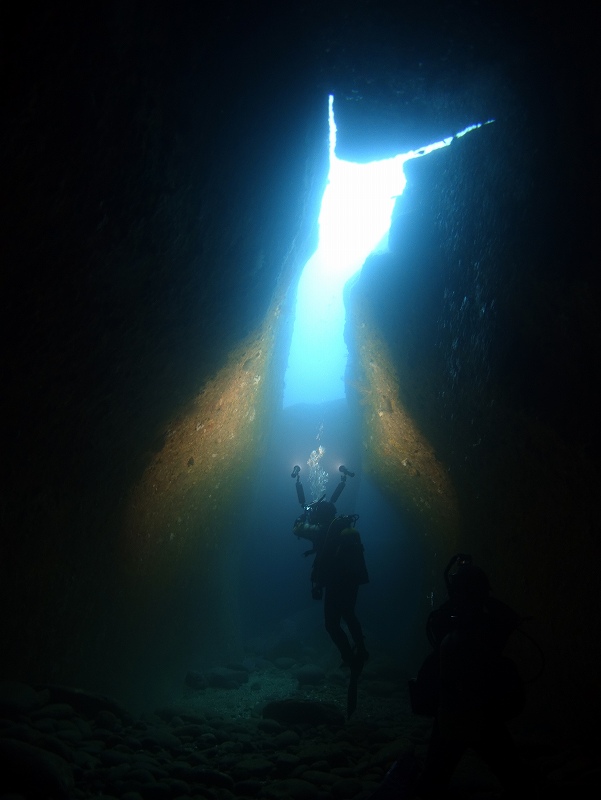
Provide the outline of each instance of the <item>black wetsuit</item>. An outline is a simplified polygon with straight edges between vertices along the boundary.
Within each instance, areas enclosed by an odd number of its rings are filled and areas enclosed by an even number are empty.
[[[518,618],[507,606],[491,598],[483,606],[453,615],[453,626],[439,644],[439,708],[434,723],[423,772],[415,788],[421,798],[435,798],[441,795],[466,750],[470,747],[484,761],[506,789],[510,789],[517,798],[534,789],[534,777],[522,760],[507,726],[507,719],[520,712],[523,702],[519,678],[512,662],[502,656],[506,641]]]
[[[358,656],[365,660],[367,655],[361,626],[355,612],[359,586],[369,581],[363,554],[363,548],[357,531],[348,527],[348,523],[340,519],[336,519],[329,525],[295,526],[294,531],[295,535],[310,540],[316,557],[312,568],[312,582],[313,596],[319,599],[323,590],[324,602],[324,618],[326,630],[339,650],[343,661],[352,665]],[[341,624],[341,620],[345,622],[355,646],[355,653]]]

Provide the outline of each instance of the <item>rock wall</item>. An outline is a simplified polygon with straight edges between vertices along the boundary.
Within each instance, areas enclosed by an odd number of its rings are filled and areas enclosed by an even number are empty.
[[[192,659],[208,658],[218,645],[232,652],[238,645],[229,578],[237,560],[227,540],[240,525],[234,511],[248,501],[248,475],[260,459],[264,427],[280,396],[289,311],[286,289],[305,262],[315,242],[317,210],[327,172],[327,97],[299,78],[300,49],[290,55],[271,39],[260,18],[184,4],[178,11],[160,3],[92,3],[78,11],[57,5],[13,22],[8,53],[11,69],[10,124],[3,130],[4,180],[2,320],[4,324],[3,417],[7,420],[2,479],[2,640],[11,644],[3,654],[2,674],[35,682],[50,680],[108,691],[127,700],[155,697],[183,676]]]
[[[531,687],[535,714],[551,704],[553,720],[581,728],[598,699],[597,660],[591,645],[599,621],[599,601],[594,592],[598,559],[594,496],[600,473],[595,459],[597,431],[593,384],[601,341],[595,315],[600,285],[592,267],[589,219],[596,201],[582,152],[571,146],[579,131],[577,114],[581,100],[541,54],[505,69],[495,122],[453,142],[450,147],[406,164],[408,186],[396,206],[389,254],[370,259],[353,291],[352,308],[356,347],[356,381],[364,414],[364,438],[377,479],[420,518],[433,588],[439,587],[443,569],[453,551],[469,552],[488,573],[495,593],[531,619],[525,627],[544,650],[544,676]],[[541,655],[530,643],[522,640],[520,658],[530,676],[537,674]],[[421,435],[420,441],[404,435],[399,423],[403,415]],[[447,516],[449,490],[455,494],[457,516]],[[388,391],[378,372],[385,373]]]

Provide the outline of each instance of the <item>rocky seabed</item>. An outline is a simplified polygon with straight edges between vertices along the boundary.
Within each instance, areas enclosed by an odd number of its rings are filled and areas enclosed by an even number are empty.
[[[32,687],[18,682],[0,682],[0,800],[27,800],[95,798],[101,800],[240,800],[255,798],[266,800],[364,800],[372,795],[399,754],[409,752],[422,759],[427,743],[431,720],[411,716],[406,704],[404,686],[379,681],[366,675],[361,687],[359,708],[349,722],[344,717],[345,681],[304,683],[298,679],[291,693],[290,674],[283,685],[290,696],[279,699],[271,683],[272,700],[260,698],[260,675],[253,681],[230,680],[229,688],[206,686],[188,693],[174,706],[134,717],[110,698],[63,686]],[[594,757],[573,745],[552,746],[528,742],[523,746],[550,787],[544,797],[587,797],[591,787],[601,783],[601,776]],[[498,797],[499,787],[492,776],[467,757],[454,777],[455,796],[486,798]],[[226,669],[216,672],[222,679]]]

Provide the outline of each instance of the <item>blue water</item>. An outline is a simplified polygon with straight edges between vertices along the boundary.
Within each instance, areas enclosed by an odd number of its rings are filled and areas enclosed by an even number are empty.
[[[376,487],[361,471],[358,420],[353,420],[345,400],[320,405],[298,405],[285,410],[274,426],[271,446],[261,471],[255,505],[249,512],[249,521],[254,531],[243,558],[240,596],[245,597],[240,620],[246,641],[259,638],[263,647],[272,642],[291,639],[301,643],[310,643],[324,655],[333,647],[323,626],[323,605],[311,598],[310,576],[312,556],[303,557],[310,544],[294,536],[292,530],[294,521],[301,511],[291,474],[294,464],[301,466],[301,479],[309,501],[307,458],[319,435],[326,452],[322,462],[329,474],[327,497],[331,497],[340,481],[339,464],[344,463],[356,476],[347,480],[337,505],[338,513],[359,513],[357,525],[363,542],[370,583],[360,587],[357,612],[364,629],[368,650],[401,659],[408,648],[420,596],[422,574],[418,540],[409,526],[389,504]]]

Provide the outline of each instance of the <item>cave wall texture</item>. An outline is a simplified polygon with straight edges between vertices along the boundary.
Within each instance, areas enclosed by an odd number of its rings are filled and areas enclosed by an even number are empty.
[[[582,723],[598,700],[597,465],[596,387],[599,357],[596,153],[598,83],[589,26],[539,3],[433,2],[419,8],[400,2],[326,2],[291,5],[109,2],[27,8],[4,29],[7,124],[2,128],[3,188],[2,240],[3,414],[1,585],[2,678],[70,683],[115,694],[130,703],[160,696],[199,652],[238,646],[232,599],[222,588],[236,576],[236,522],[251,490],[247,477],[261,455],[266,427],[280,400],[289,330],[290,288],[315,244],[317,211],[327,172],[327,94],[335,93],[340,157],[367,161],[423,145],[487,118],[496,122],[407,167],[408,188],[396,207],[389,254],[370,259],[351,295],[349,334],[354,367],[351,393],[361,409],[367,467],[398,503],[421,518],[429,568],[438,575],[453,545],[472,552],[500,594],[533,618],[549,663],[538,693],[553,696],[561,721]],[[402,438],[401,407],[428,443],[429,458],[452,485],[454,514],[430,514],[411,493],[419,472],[400,451],[384,453],[377,431],[386,423]]]

